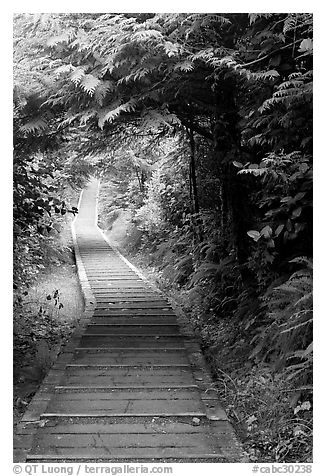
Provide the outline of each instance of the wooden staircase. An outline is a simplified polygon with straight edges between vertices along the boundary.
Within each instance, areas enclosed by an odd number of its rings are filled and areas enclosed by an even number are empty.
[[[129,262],[109,245],[96,223],[97,181],[93,180],[83,192],[80,202],[78,216],[73,225],[76,258],[80,281],[85,300],[85,311],[78,327],[32,401],[17,430],[14,458],[16,462],[112,461],[238,462],[242,461],[242,451],[224,411],[218,402],[198,344],[194,339],[181,333],[176,315],[167,299],[158,291],[152,288]]]

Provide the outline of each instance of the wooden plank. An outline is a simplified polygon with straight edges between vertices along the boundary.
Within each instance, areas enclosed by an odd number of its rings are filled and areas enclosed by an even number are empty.
[[[180,448],[196,448],[196,451],[208,450],[212,451],[216,450],[215,440],[208,435],[200,433],[194,434],[156,434],[130,435],[120,435],[98,434],[86,434],[64,434],[44,435],[40,438],[36,439],[34,447],[36,451],[43,451],[47,448],[65,449],[70,448],[102,448],[103,451],[107,446],[110,453],[116,449],[123,450],[153,448],[160,450],[167,448],[175,449]]]
[[[153,370],[164,369],[182,369],[191,371],[191,367],[190,363],[184,364],[177,363],[159,364],[141,364],[137,365],[132,362],[128,364],[120,364],[122,363],[115,364],[99,363],[101,364],[88,362],[83,364],[79,363],[66,364],[66,369],[86,369],[93,370],[91,369],[106,370],[110,371],[113,369],[143,369],[141,370],[149,369]]]
[[[144,282],[146,282],[142,279],[136,274],[127,270],[101,270],[96,271],[94,270],[89,270],[86,266],[86,273],[89,278],[94,279],[101,279],[124,279],[128,280],[131,279],[140,280]]]
[[[136,351],[141,353],[144,351],[160,352],[175,351],[185,351],[185,347],[181,345],[180,346],[162,347],[158,346],[152,347],[149,345],[145,347],[138,346],[140,347],[131,346],[129,347],[110,347],[106,346],[98,347],[76,347],[76,352],[82,351],[107,352],[112,350],[115,351],[121,350],[122,351],[126,350],[131,351]]]
[[[200,392],[198,388],[158,389],[147,389],[145,390],[140,388],[134,389],[119,389],[111,388],[110,390],[100,391],[65,391],[57,392],[55,396],[56,401],[65,402],[86,402],[88,403],[96,401],[107,401],[116,400],[120,401],[139,400],[160,400],[158,401],[167,400],[200,400]]]
[[[162,364],[166,365],[171,364],[188,364],[189,362],[187,356],[181,352],[170,355],[165,353],[153,353],[145,355],[140,354],[139,356],[133,352],[124,356],[120,354],[110,352],[90,354],[78,352],[72,362],[78,364],[103,364],[140,365],[158,365]]]
[[[164,301],[165,303],[169,303],[164,297],[158,294],[151,293],[147,293],[142,290],[138,293],[134,291],[132,291],[129,293],[116,290],[101,291],[99,292],[95,290],[94,295],[97,301],[102,302],[151,302]]]
[[[144,283],[134,283],[132,282],[123,284],[118,282],[114,283],[113,282],[109,283],[101,282],[103,283],[89,283],[89,285],[93,292],[105,291],[116,292],[125,293],[123,292],[129,291],[131,292],[136,291],[143,292],[147,290],[146,286],[144,286]]]
[[[173,386],[174,384],[183,385],[194,384],[196,383],[190,373],[188,373],[181,375],[139,375],[116,375],[114,376],[105,374],[101,375],[96,374],[90,375],[85,375],[85,371],[80,374],[75,374],[66,375],[60,385],[79,386],[81,387],[93,385],[102,386],[132,386],[136,385],[140,386],[149,387],[165,385]]]
[[[107,265],[105,268],[105,273],[98,272],[103,270],[103,265],[102,268],[98,267],[97,269],[90,269],[89,265],[86,264],[85,269],[87,273],[92,273],[96,275],[102,275],[102,277],[109,276],[118,275],[116,276],[121,276],[125,275],[130,276],[136,279],[140,279],[140,277],[135,273],[130,271],[129,267],[122,268],[120,265],[113,267],[111,265]]]
[[[114,435],[117,434],[136,435],[164,433],[165,434],[190,434],[194,435],[202,433],[210,433],[211,429],[211,425],[206,425],[204,419],[199,426],[194,426],[189,418],[189,422],[172,421],[165,419],[150,419],[150,421],[143,422],[139,420],[127,423],[119,422],[110,423],[110,419],[105,423],[100,421],[85,423],[85,419],[74,423],[70,418],[67,422],[62,422],[62,419],[56,420],[51,419],[47,421],[43,427],[38,430],[39,435],[54,434],[90,434],[94,433]],[[224,434],[227,430],[222,427],[219,433]]]
[[[87,324],[85,330],[95,329],[100,330],[98,329],[104,330],[111,329],[120,330],[124,329],[141,330],[145,331],[152,330],[162,329],[162,328],[166,329],[170,329],[174,331],[174,332],[179,329],[179,324],[176,322],[171,324],[167,324],[166,322],[161,323],[153,322],[149,322],[142,324],[137,323],[130,321],[132,322],[121,323],[123,322],[104,324],[101,322],[92,322]]]
[[[112,309],[108,310],[104,309],[95,309],[94,314],[95,318],[97,316],[136,316],[134,317],[141,316],[160,316],[158,317],[167,316],[176,316],[172,309],[154,309],[129,309],[123,308],[125,309]]]
[[[63,400],[64,394],[58,394],[56,399],[50,402],[44,413],[56,413],[85,415],[109,415],[113,414],[126,415],[158,415],[163,414],[176,415],[188,413],[196,413],[200,412],[204,414],[205,409],[201,401],[196,399],[178,400],[169,399],[139,400],[135,400],[131,397],[125,400],[121,399],[115,400],[110,399],[104,400],[96,398],[96,400]]]
[[[150,334],[146,334],[141,332],[131,331],[128,333],[123,333],[121,329],[121,333],[113,332],[104,333],[83,334],[81,337],[81,342],[87,341],[88,342],[109,342],[113,341],[115,343],[122,342],[124,343],[128,341],[133,339],[137,342],[142,342],[147,343],[152,342],[158,340],[161,342],[165,341],[170,342],[182,341],[185,337],[178,333],[170,334],[171,333],[161,334],[160,329],[156,329],[155,331]]]
[[[138,461],[148,462],[152,463],[156,461],[165,462],[171,460],[171,462],[194,462],[198,463],[200,461],[205,462],[209,461],[220,462],[238,462],[238,460],[230,459],[228,455],[217,451],[216,453],[207,453],[204,449],[200,453],[196,453],[195,448],[183,448],[181,449],[175,448],[171,450],[167,449],[163,449],[159,451],[152,449],[147,450],[146,448],[137,450],[133,449],[128,451],[109,453],[106,447],[104,452],[100,449],[95,448],[90,451],[83,448],[71,450],[62,448],[48,451],[40,449],[39,453],[32,453],[27,456],[26,462],[46,462],[50,461],[63,462],[69,461],[102,462],[120,462],[129,461],[133,462]]]
[[[113,296],[118,298],[121,297],[133,297],[131,296],[140,297],[150,297],[154,296],[159,297],[164,297],[163,294],[156,291],[154,291],[149,288],[144,288],[146,289],[137,289],[133,290],[127,289],[122,292],[106,289],[102,291],[100,290],[95,290],[94,292],[96,296],[103,294],[105,296]]]
[[[178,377],[187,374],[193,375],[192,374],[189,368],[167,367],[159,367],[155,368],[149,367],[145,368],[141,367],[134,367],[122,368],[118,367],[108,368],[91,368],[67,367],[65,374],[65,376],[71,376],[73,375],[86,377],[101,376],[108,376],[112,377],[117,376],[122,376],[126,377],[135,376],[143,376],[154,377],[173,376]]]
[[[115,303],[119,304],[120,303],[154,303],[161,304],[163,307],[170,306],[169,302],[161,296],[146,295],[140,296],[115,296],[114,294],[108,295],[96,296],[98,304]]]
[[[117,275],[122,275],[126,274],[130,275],[130,274],[136,279],[140,279],[138,275],[136,273],[132,272],[131,272],[129,267],[123,267],[119,265],[121,264],[117,264],[116,266],[107,265],[106,268],[106,273],[104,274],[112,275],[116,274]],[[86,264],[85,268],[86,272],[102,274],[97,272],[102,271],[103,267],[104,266],[100,267],[100,266],[96,269],[90,269],[89,265]]]
[[[171,305],[166,301],[126,301],[127,302],[119,301],[116,302],[112,301],[106,301],[108,302],[97,300],[96,309],[106,309],[110,310],[121,309],[125,310],[126,309],[156,309],[156,308],[164,310],[172,309]]]
[[[147,357],[159,356],[166,355],[172,357],[176,356],[187,355],[184,347],[178,347],[168,348],[156,346],[154,347],[147,347],[143,348],[135,347],[125,348],[127,347],[119,348],[112,348],[108,349],[104,348],[84,348],[78,347],[75,349],[74,358],[80,354],[85,355],[104,355],[119,356],[128,358],[129,356],[142,357],[142,356]]]
[[[180,339],[181,335],[179,334],[166,332],[163,335],[164,329],[155,329],[150,332],[152,333],[132,331],[132,329],[127,330],[122,328],[119,334],[117,329],[108,329],[107,333],[103,331],[99,332],[87,332],[82,336],[83,338],[94,337],[105,338],[103,337],[116,338],[114,337],[121,338],[141,338],[148,339],[153,336],[155,339],[168,338],[175,338]]]
[[[145,282],[136,276],[131,274],[122,273],[120,274],[116,273],[90,274],[87,271],[87,277],[89,281],[90,282],[115,281],[134,281],[138,283],[139,281],[144,283]]]
[[[89,347],[94,348],[125,348],[135,348],[139,347],[144,348],[160,347],[173,348],[182,347],[183,339],[179,336],[160,337],[160,336],[122,336],[113,335],[109,336],[83,336],[78,347],[85,348]]]
[[[94,385],[74,386],[61,385],[55,387],[55,392],[67,392],[78,391],[82,392],[87,391],[107,391],[116,390],[114,391],[123,390],[131,391],[138,390],[144,390],[144,387],[141,385],[131,385],[107,386]],[[165,384],[160,384],[156,385],[147,385],[145,390],[161,390],[165,389],[170,391],[174,389],[196,389],[201,390],[198,386],[194,384],[188,384],[184,385],[172,384],[171,385]]]
[[[165,413],[161,411],[153,413],[123,413],[107,412],[103,411],[95,412],[90,413],[65,413],[61,412],[51,413],[45,413],[41,414],[41,419],[44,420],[52,419],[57,420],[76,419],[80,420],[87,419],[105,419],[110,418],[119,419],[124,418],[128,419],[133,418],[137,420],[145,418],[153,418],[151,419],[160,418],[205,418],[206,416],[204,412],[195,412],[177,413],[173,413],[167,412]]]
[[[140,281],[134,282],[130,281],[132,282],[125,281],[127,282],[111,282],[107,280],[106,281],[102,281],[94,282],[90,283],[92,288],[97,289],[128,289],[139,289],[146,290],[147,288],[144,282]]]
[[[95,316],[90,320],[90,324],[108,325],[115,324],[135,324],[139,325],[148,324],[155,324],[178,325],[177,321],[176,316],[163,316],[155,315],[150,316],[134,315],[121,316]]]

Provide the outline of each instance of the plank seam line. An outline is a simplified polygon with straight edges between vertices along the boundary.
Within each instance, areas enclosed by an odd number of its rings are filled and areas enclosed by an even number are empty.
[[[108,413],[102,412],[86,413],[62,413],[56,412],[43,413],[40,415],[41,419],[54,418],[101,418],[101,417],[110,419],[115,418],[119,418],[123,417],[130,418],[142,417],[143,418],[166,417],[176,418],[181,417],[199,417],[206,418],[207,416],[205,412],[188,412],[172,413],[166,412],[136,413],[116,413],[106,412]]]
[[[97,390],[101,389],[108,390],[126,390],[124,389],[132,390],[136,389],[137,390],[156,390],[165,389],[163,390],[172,389],[199,389],[198,385],[172,385],[150,386],[144,387],[143,385],[135,386],[129,386],[131,385],[123,386],[95,386],[97,385],[91,386],[69,386],[59,385],[54,387],[57,390],[65,389],[70,390],[77,389],[75,390],[93,389]]]
[[[142,369],[155,369],[160,368],[164,369],[173,368],[191,368],[191,364],[148,364],[144,365],[142,364],[138,365],[132,364],[93,364],[66,364],[66,368],[109,368],[107,369],[114,368],[119,368]]]
[[[230,457],[221,453],[208,453],[194,454],[164,455],[164,454],[156,456],[151,455],[137,456],[130,456],[122,454],[120,455],[105,456],[81,455],[52,455],[47,453],[39,455],[32,455],[28,456],[27,461],[49,460],[54,461],[82,461],[109,461],[107,462],[116,461],[130,460],[134,461],[141,460],[139,461],[150,460],[150,462],[157,461],[163,461],[167,459],[172,460],[177,460],[210,459],[221,459],[227,461],[231,459]]]

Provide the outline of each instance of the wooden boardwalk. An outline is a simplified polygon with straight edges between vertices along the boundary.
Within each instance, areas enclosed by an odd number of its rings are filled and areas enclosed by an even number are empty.
[[[125,259],[107,243],[96,223],[97,182],[93,180],[83,192],[78,215],[73,228],[79,277],[85,299],[85,311],[79,326],[46,378],[40,390],[33,399],[18,428],[15,443],[14,461],[18,462],[81,461],[113,461],[238,462],[242,460],[242,452],[233,430],[211,387],[211,380],[197,342],[189,336],[181,334],[175,313],[166,298],[158,291],[153,289]]]

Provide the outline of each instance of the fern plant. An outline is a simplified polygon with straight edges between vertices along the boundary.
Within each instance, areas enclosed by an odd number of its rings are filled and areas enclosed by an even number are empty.
[[[267,361],[272,361],[277,368],[285,368],[287,377],[293,386],[302,387],[306,390],[312,387],[312,342],[313,336],[312,332],[313,312],[312,265],[312,261],[304,256],[290,261],[294,265],[299,265],[300,269],[296,271],[284,282],[277,286],[271,286],[262,298],[267,311],[267,321],[263,329],[253,339],[255,346],[252,357],[261,356]]]

